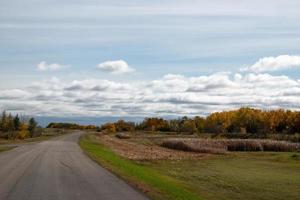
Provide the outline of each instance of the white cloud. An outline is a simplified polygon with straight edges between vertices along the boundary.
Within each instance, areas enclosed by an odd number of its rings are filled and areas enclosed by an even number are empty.
[[[292,55],[279,55],[281,56],[273,57],[265,57],[260,59],[254,64],[252,66],[241,69],[241,71],[248,71],[252,72],[257,73],[272,71],[283,70],[291,68],[299,68],[300,70],[300,56]]]
[[[135,71],[135,70],[128,65],[125,61],[121,60],[116,60],[118,61],[108,61],[101,63],[98,65],[98,69],[100,69],[100,70],[114,74],[120,74],[127,73]]]
[[[63,65],[56,63],[48,64],[47,62],[43,61],[41,62],[37,65],[37,69],[40,71],[52,71],[59,70],[68,66],[65,65]]]
[[[266,109],[280,108],[300,110],[300,82],[285,76],[275,76],[268,74],[256,74],[252,73],[242,75],[238,74],[218,73],[207,76],[188,77],[180,75],[174,75],[170,74],[158,79],[150,81],[137,81],[128,83],[99,79],[76,80],[69,82],[62,81],[56,78],[35,83],[26,87],[21,89],[5,90],[0,91],[0,109],[12,110],[13,111],[36,115],[49,115],[64,116],[70,115],[93,116],[122,115],[126,116],[181,115],[196,115],[237,108],[243,106],[249,106]]]
[[[29,93],[20,89],[13,89],[9,90],[4,90],[0,91],[0,99],[21,99],[27,96],[27,95],[31,95]]]

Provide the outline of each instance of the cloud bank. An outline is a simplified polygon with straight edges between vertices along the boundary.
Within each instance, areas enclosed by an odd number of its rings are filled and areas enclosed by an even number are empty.
[[[101,63],[98,65],[98,69],[103,70],[101,71],[108,72],[114,74],[120,74],[129,73],[134,71],[134,69],[129,66],[125,61],[121,60],[116,60],[118,61],[108,61]]]
[[[45,61],[40,62],[37,66],[37,70],[42,71],[51,71],[60,70],[67,67],[68,66],[56,63],[49,64]]]
[[[23,113],[35,115],[58,116],[141,116],[168,115],[204,115],[213,112],[237,108],[243,106],[248,106],[266,109],[283,108],[287,109],[300,110],[300,79],[296,80],[285,76],[275,76],[268,74],[259,74],[251,73],[243,75],[239,74],[221,73],[217,73],[206,76],[188,77],[180,75],[170,74],[156,80],[148,81],[119,82],[102,79],[95,79],[77,80],[69,82],[65,82],[55,78],[34,83],[26,87],[10,90],[0,90],[0,109],[6,109],[13,112]]]
[[[299,68],[300,70],[300,56],[292,55],[279,55],[281,56],[273,57],[267,57],[259,59],[256,63],[249,67],[242,69],[242,71],[248,71],[256,73],[267,72],[282,70],[288,69],[291,68]]]

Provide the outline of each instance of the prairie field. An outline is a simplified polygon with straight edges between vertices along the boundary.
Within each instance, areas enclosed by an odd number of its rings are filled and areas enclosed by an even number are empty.
[[[102,135],[96,134],[82,136],[80,143],[81,147],[96,161],[144,192],[153,199],[210,199],[214,200],[245,199],[259,199],[263,200],[276,199],[300,199],[299,195],[300,181],[300,161],[299,144],[273,141],[269,140],[250,140],[244,144],[238,140],[212,140],[202,139],[192,136],[185,136],[135,133],[125,139],[121,139],[112,135]],[[181,147],[179,149],[165,143],[170,141]],[[178,141],[184,142],[185,146],[182,149],[182,144],[178,145]]]

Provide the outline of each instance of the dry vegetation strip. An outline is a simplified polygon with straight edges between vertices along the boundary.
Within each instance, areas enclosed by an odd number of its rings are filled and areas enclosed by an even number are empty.
[[[113,136],[109,135],[99,135],[98,138],[101,142],[102,143],[110,148],[115,152],[120,155],[126,158],[133,160],[160,160],[165,159],[174,160],[178,160],[186,158],[201,158],[206,155],[196,153],[194,152],[185,152],[175,151],[168,149],[155,145],[145,145],[141,144],[131,141],[119,139]]]
[[[168,139],[162,142],[161,146],[172,149],[195,152],[206,153],[221,153],[219,154],[225,153],[228,151],[265,151],[286,152],[300,151],[300,143],[294,143],[283,141],[268,140],[254,139],[222,139],[217,140],[207,139],[186,139],[175,138],[171,139]]]

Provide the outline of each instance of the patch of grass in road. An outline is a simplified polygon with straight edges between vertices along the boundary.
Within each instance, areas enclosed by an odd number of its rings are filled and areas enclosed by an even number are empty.
[[[16,147],[12,147],[0,146],[0,153],[6,151],[10,150]]]
[[[191,200],[197,200],[201,199],[198,195],[190,191],[187,187],[185,183],[181,181],[165,175],[160,173],[156,170],[144,165],[143,162],[136,162],[123,158],[119,156],[109,149],[98,142],[93,135],[84,135],[79,142],[80,145],[90,157],[96,161],[100,164],[113,172],[130,183],[134,185],[146,193],[150,197],[154,199]]]

